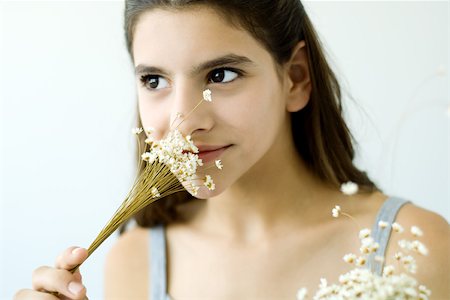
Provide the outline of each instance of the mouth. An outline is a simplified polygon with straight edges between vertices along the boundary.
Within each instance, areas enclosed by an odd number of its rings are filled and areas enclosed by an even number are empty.
[[[231,145],[226,145],[222,146],[198,146],[199,151],[198,155],[200,159],[202,159],[203,163],[206,164],[210,162],[212,162],[218,159]]]

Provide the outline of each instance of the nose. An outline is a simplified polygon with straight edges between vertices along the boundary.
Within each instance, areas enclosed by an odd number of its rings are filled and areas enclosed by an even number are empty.
[[[202,132],[202,133],[210,131],[214,125],[213,112],[212,107],[213,103],[203,100],[203,90],[198,88],[186,87],[180,87],[174,90],[173,99],[173,104],[171,110],[170,119],[171,129],[178,129],[184,135],[192,135]]]

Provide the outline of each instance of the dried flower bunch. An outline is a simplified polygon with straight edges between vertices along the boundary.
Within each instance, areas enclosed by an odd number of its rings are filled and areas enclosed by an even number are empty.
[[[416,239],[411,241],[404,239],[400,240],[397,245],[402,249],[395,253],[394,257],[401,267],[407,273],[394,274],[396,268],[392,265],[388,265],[384,267],[381,276],[364,267],[368,260],[369,255],[376,252],[380,245],[371,236],[371,230],[367,228],[359,230],[359,237],[361,245],[359,254],[351,253],[344,255],[343,260],[347,263],[356,267],[339,277],[339,284],[333,284],[329,285],[326,279],[322,278],[313,299],[336,300],[358,299],[383,300],[428,300],[431,292],[426,286],[418,284],[417,280],[409,274],[415,274],[417,271],[417,265],[412,253],[423,255],[427,255],[428,251],[424,244]],[[388,227],[391,226],[393,233],[400,234],[404,233],[404,228],[399,224],[395,222],[391,224],[381,220],[377,225],[383,230],[389,230]],[[348,182],[341,185],[341,190],[344,194],[349,195],[355,194],[358,190],[358,186],[352,182]],[[357,224],[352,216],[342,211],[341,207],[337,205],[332,210],[332,216],[337,218],[342,215],[350,218]],[[308,293],[307,288],[300,288],[297,293],[297,299],[302,300],[307,299]],[[416,226],[412,226],[410,230],[413,237],[417,238],[423,235],[422,230]],[[380,256],[374,256],[375,263],[383,264],[384,258]]]
[[[100,246],[100,244],[104,241],[122,224],[136,213],[151,203],[159,199],[180,191],[188,190],[192,195],[196,195],[201,185],[203,185],[210,190],[215,190],[215,185],[210,175],[205,175],[202,177],[197,176],[199,166],[203,166],[203,162],[198,156],[199,151],[192,140],[190,135],[184,137],[178,128],[202,102],[211,102],[212,98],[210,89],[203,91],[203,98],[185,117],[179,112],[173,123],[181,119],[175,128],[171,128],[168,134],[165,138],[158,141],[153,138],[154,128],[146,128],[145,132],[147,136],[138,169],[142,169],[142,163],[145,163],[145,167],[135,180],[131,189],[125,199],[108,222],[88,248],[88,257]],[[131,130],[138,140],[139,153],[141,153],[141,146],[139,140],[139,135],[145,130],[142,128],[135,128]],[[220,160],[216,160],[214,166],[221,170],[223,167]],[[70,271],[75,272],[79,265]]]

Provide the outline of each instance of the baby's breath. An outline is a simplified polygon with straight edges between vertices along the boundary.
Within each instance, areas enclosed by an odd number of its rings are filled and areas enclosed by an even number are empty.
[[[210,89],[207,89],[203,91],[203,99],[206,101],[211,102],[212,100],[212,94]]]
[[[340,215],[341,210],[340,206],[336,205],[332,210],[332,215],[333,217],[338,218]]]
[[[412,226],[411,228],[411,232],[414,236],[419,237],[423,236],[423,232],[422,231],[419,227],[415,226]]]
[[[425,286],[419,285],[415,279],[405,273],[396,274],[396,268],[392,265],[386,265],[382,270],[382,274],[378,275],[366,267],[368,261],[369,255],[373,255],[373,262],[382,266],[385,261],[384,256],[377,255],[376,251],[379,249],[379,245],[371,235],[371,229],[364,228],[359,231],[359,237],[361,244],[359,256],[352,253],[344,255],[343,260],[347,263],[354,266],[354,269],[345,274],[339,276],[339,284],[328,284],[325,278],[321,278],[319,286],[313,297],[314,300],[322,299],[325,300],[347,300],[360,299],[383,300],[428,300],[431,293]],[[418,253],[422,255],[427,255],[428,251],[424,244],[417,240],[411,241],[403,239],[397,243],[404,252],[398,251],[394,254],[394,258],[398,265],[399,269],[405,270],[408,274],[415,274],[417,271],[417,266],[415,258],[407,252]],[[352,216],[347,213],[342,211],[340,206],[336,205],[332,210],[332,216],[337,218],[341,215],[348,217],[357,224],[356,220]],[[296,299],[303,300],[307,299],[306,289],[303,288],[298,291]],[[412,236],[418,237],[423,235],[422,231],[416,226],[412,226],[411,229]],[[398,233],[402,233],[404,229],[400,224],[395,222],[391,225],[393,230]],[[377,225],[382,230],[390,225],[385,221],[379,221]]]
[[[223,169],[223,166],[221,160],[215,160],[215,164],[218,169],[221,170]]]
[[[381,220],[378,222],[378,226],[382,229],[387,228],[389,225],[389,223]]]
[[[346,195],[353,195],[357,193],[358,191],[358,185],[355,183],[351,181],[349,181],[347,182],[342,184],[341,187],[340,191]]]
[[[402,233],[404,230],[404,228],[399,224],[395,222],[393,223],[392,224],[392,228],[395,232],[400,233]]]
[[[150,135],[154,133],[155,132],[155,128],[151,127],[146,127],[145,129],[145,133],[148,135]]]
[[[141,128],[135,127],[137,128],[133,128],[132,130],[132,134],[137,135],[138,135],[143,132],[143,129]]]

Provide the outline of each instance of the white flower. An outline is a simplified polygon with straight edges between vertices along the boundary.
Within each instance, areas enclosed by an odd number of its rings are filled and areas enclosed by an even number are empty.
[[[430,290],[426,288],[427,287],[423,285],[419,285],[419,292],[422,294],[426,294],[424,295],[429,296],[431,295],[431,291]]]
[[[132,134],[137,135],[138,135],[143,132],[143,129],[141,128],[135,127],[137,128],[133,128],[132,130]]]
[[[422,231],[419,227],[415,226],[412,226],[411,228],[411,232],[414,236],[418,237],[423,236],[423,232]]]
[[[424,244],[417,240],[413,240],[415,241],[412,241],[410,245],[411,245],[412,250],[419,253],[420,254],[425,256],[428,255],[428,250]]]
[[[215,189],[215,185],[210,175],[206,175],[204,180],[204,184],[209,190],[213,190]]]
[[[298,290],[296,298],[298,299],[296,300],[305,300],[307,296],[308,293],[306,288],[302,288]]]
[[[400,233],[402,233],[404,230],[402,226],[400,224],[396,222],[392,223],[392,228],[395,232]]]
[[[403,253],[401,252],[397,252],[394,254],[394,258],[399,261],[402,259],[403,255]]]
[[[161,197],[161,196],[157,188],[156,187],[152,187],[151,192],[151,193],[153,197],[153,198],[157,198]]]
[[[145,139],[145,143],[148,144],[152,144],[154,142],[154,138],[151,136],[149,136],[149,137]]]
[[[155,130],[155,128],[151,127],[147,127],[145,128],[145,132],[147,135],[151,135]]]
[[[222,166],[221,160],[215,160],[215,164],[218,169],[221,170],[223,169],[223,164]]]
[[[347,182],[342,184],[340,190],[340,191],[346,195],[353,195],[357,193],[358,191],[358,185],[355,183],[351,181],[349,181]]]
[[[363,256],[359,256],[356,260],[356,265],[361,266],[365,265],[366,262],[366,258]]]
[[[319,288],[323,288],[327,287],[327,280],[324,278],[320,278],[320,281]]]
[[[333,217],[338,218],[340,215],[341,210],[340,206],[336,205],[332,210],[332,215]]]
[[[151,152],[146,152],[141,155],[142,160],[149,162],[151,164],[157,159],[157,155],[155,153]]]
[[[389,266],[385,266],[383,270],[383,276],[388,276],[393,275],[393,274],[395,270],[395,268],[391,265],[387,265]]]
[[[348,253],[350,254],[346,254],[343,258],[344,261],[351,264],[355,262],[356,258],[356,255],[352,253]]]
[[[360,230],[359,234],[359,238],[362,239],[366,238],[370,236],[371,230],[367,228],[363,228],[365,229]]]
[[[211,102],[212,100],[212,93],[210,89],[207,89],[203,91],[203,99],[206,101]]]
[[[389,223],[381,220],[378,222],[378,226],[383,229],[387,227],[388,225],[389,227]]]

